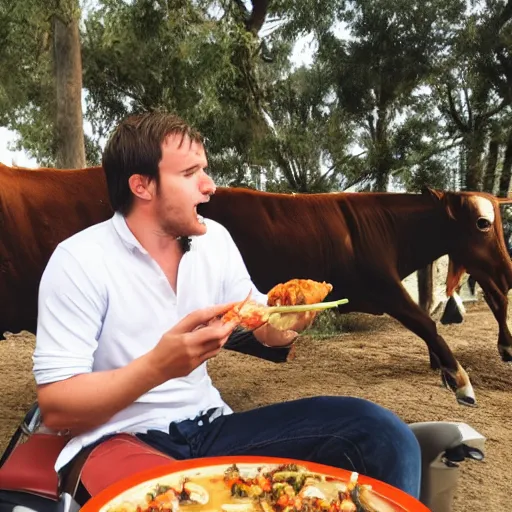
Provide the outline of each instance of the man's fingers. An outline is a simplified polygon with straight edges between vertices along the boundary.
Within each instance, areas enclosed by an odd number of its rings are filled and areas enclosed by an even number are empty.
[[[200,364],[209,359],[217,355],[228,340],[228,336],[224,336],[226,337],[220,339],[218,338],[211,340],[209,340],[200,345],[200,353],[199,358]]]
[[[238,302],[233,302],[231,303],[223,304],[197,310],[191,313],[185,317],[172,328],[173,332],[180,333],[192,332],[199,327],[207,326],[211,321],[227,312],[235,306]]]
[[[236,327],[238,323],[230,321],[224,324],[220,322],[210,325],[204,327],[196,330],[190,334],[192,343],[203,344],[214,342],[220,343],[221,341],[226,339]]]
[[[298,337],[299,333],[293,330],[285,330],[283,334],[283,339],[287,341],[289,343],[291,343]]]

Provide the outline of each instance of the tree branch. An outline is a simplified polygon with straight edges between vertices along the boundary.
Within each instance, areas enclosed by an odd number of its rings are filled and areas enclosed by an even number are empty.
[[[500,15],[498,19],[498,31],[509,21],[512,19],[512,0],[508,0],[508,1]]]
[[[286,179],[292,188],[296,190],[298,188],[297,183],[294,176],[288,160],[285,157],[280,143],[277,140],[275,146],[275,151],[276,161],[279,167],[283,173]]]
[[[251,13],[246,22],[246,29],[252,33],[256,36],[260,30],[264,23],[266,18],[269,4],[269,0],[252,0],[252,4],[253,8]]]
[[[341,191],[345,191],[350,188],[362,182],[371,178],[372,176],[370,172],[368,172],[360,176],[359,176],[351,181],[347,184],[343,185],[343,190]]]
[[[240,11],[245,21],[246,23],[249,17],[249,12],[246,7],[243,1],[244,0],[234,0],[235,5],[236,4]]]
[[[468,127],[462,121],[457,111],[452,95],[452,89],[450,85],[447,85],[447,94],[449,110],[449,113],[455,123],[461,132],[466,133],[468,132]]]
[[[459,140],[447,146],[441,148],[437,148],[421,155],[417,158],[413,160],[409,160],[403,165],[399,168],[394,170],[392,173],[393,176],[397,176],[402,172],[409,169],[415,165],[420,165],[435,156],[456,147],[460,145],[461,141]]]
[[[329,168],[325,173],[320,175],[312,184],[312,188],[319,186],[331,173],[339,168],[339,166],[350,160],[358,158],[368,152],[365,150],[356,155],[347,155],[343,158],[341,162],[338,162],[329,167]]]
[[[474,128],[473,121],[473,114],[469,97],[468,89],[465,85],[463,88],[464,99],[465,101],[468,114],[468,125],[469,129],[470,129]]]
[[[482,113],[482,118],[486,120],[490,119],[492,117],[498,113],[502,110],[507,106],[509,105],[510,101],[511,100],[506,99],[502,99],[502,100],[498,106],[493,109],[490,110],[483,114]]]
[[[375,119],[374,118],[371,114],[367,116],[367,120],[370,134],[372,141],[374,141],[375,143],[376,137],[375,127],[374,123]]]

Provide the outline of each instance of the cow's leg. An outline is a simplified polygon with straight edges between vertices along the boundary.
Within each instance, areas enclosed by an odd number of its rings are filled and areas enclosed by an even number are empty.
[[[454,289],[452,296],[450,296],[447,302],[442,316],[440,321],[443,325],[459,323],[463,323],[465,312],[465,308],[463,304],[462,300],[458,292],[460,288],[456,292]]]
[[[472,406],[476,405],[475,394],[468,375],[456,359],[446,342],[438,333],[435,322],[412,300],[403,287],[393,289],[396,293],[390,293],[389,287],[387,290],[388,294],[385,303],[385,312],[396,319],[406,327],[425,341],[431,354],[438,359],[438,365],[441,370],[444,385],[448,385],[455,393],[457,401],[462,404]]]
[[[439,370],[441,369],[438,357],[434,354],[430,348],[429,346],[428,348],[429,358],[430,368],[433,370]]]
[[[494,315],[499,327],[498,346],[498,350],[503,361],[506,362],[512,362],[512,336],[508,327],[507,322],[508,299],[507,294],[502,291],[492,282],[485,282],[481,285],[484,292],[484,297]]]

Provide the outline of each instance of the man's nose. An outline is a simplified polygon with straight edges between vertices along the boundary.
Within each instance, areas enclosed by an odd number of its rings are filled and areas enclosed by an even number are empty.
[[[204,174],[202,181],[201,179],[200,185],[200,189],[202,194],[206,194],[211,195],[215,193],[216,188],[215,184],[213,180],[210,176],[205,173]]]

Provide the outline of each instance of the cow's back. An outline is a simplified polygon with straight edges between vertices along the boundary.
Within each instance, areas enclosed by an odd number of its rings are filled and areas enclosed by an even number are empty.
[[[34,169],[11,168],[1,165],[0,171],[0,337],[6,329],[15,332],[21,329],[35,330],[37,314],[37,291],[42,273],[55,247],[63,240],[89,226],[105,220],[112,215],[104,175],[101,167],[76,170]]]
[[[243,189],[226,189],[220,188],[207,204],[201,205],[200,212],[206,217],[217,221],[227,228],[239,248],[251,276],[258,289],[265,293],[275,284],[294,278],[306,278],[335,283],[339,279],[333,273],[336,269],[343,268],[350,269],[353,263],[353,252],[347,225],[334,196],[327,194],[304,195],[280,194],[270,194]]]

